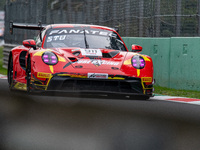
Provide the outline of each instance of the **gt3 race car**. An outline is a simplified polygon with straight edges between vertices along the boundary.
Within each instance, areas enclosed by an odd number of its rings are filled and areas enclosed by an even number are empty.
[[[14,47],[10,52],[8,66],[8,79],[9,87],[11,90],[15,89],[30,92],[38,91],[59,92],[67,93],[67,95],[94,95],[98,96],[105,95],[113,97],[123,96],[133,98],[133,99],[139,96],[143,99],[147,99],[152,96],[153,88],[153,64],[152,59],[148,56],[139,54],[138,52],[142,51],[142,47],[137,45],[132,45],[132,52],[129,52],[125,44],[115,29],[102,26],[81,24],[54,24],[45,26],[39,25],[31,25],[10,23],[10,31],[13,32],[13,28],[38,30],[41,32],[35,40],[23,40],[23,46]]]

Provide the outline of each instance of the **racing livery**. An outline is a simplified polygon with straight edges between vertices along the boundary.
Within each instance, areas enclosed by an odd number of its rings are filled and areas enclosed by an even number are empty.
[[[15,89],[30,92],[38,91],[63,92],[69,94],[97,95],[118,96],[124,96],[133,98],[139,96],[144,99],[147,99],[152,96],[153,88],[153,64],[152,60],[149,56],[140,54],[138,52],[142,51],[142,47],[137,45],[132,45],[132,52],[129,52],[125,44],[115,29],[103,26],[80,24],[55,24],[44,26],[40,25],[33,25],[17,24],[11,23],[10,28],[11,34],[14,28],[41,30],[36,40],[24,40],[22,46],[17,46],[10,51],[8,66],[8,82],[11,90]]]

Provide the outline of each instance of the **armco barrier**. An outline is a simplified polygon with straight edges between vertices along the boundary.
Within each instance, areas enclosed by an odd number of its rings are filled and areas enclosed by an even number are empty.
[[[8,44],[4,44],[3,55],[4,56],[3,61],[3,67],[6,68],[7,68],[8,64],[8,59],[10,50],[16,46],[18,45]]]
[[[200,64],[199,66],[200,58],[200,38],[196,37],[184,38],[174,38],[176,37],[168,38],[140,38],[128,37],[124,37],[123,39],[127,46],[130,52],[132,44],[136,44],[141,45],[143,49],[142,53],[151,56],[153,60],[154,64],[154,78],[156,79],[156,83],[161,86],[177,89],[196,90],[200,90],[200,80],[199,76],[200,72]]]
[[[200,58],[200,38],[196,37],[186,38],[178,38],[174,37],[170,38],[148,38],[128,37],[124,37],[123,39],[127,46],[130,52],[132,44],[137,44],[142,46],[144,50],[140,53],[146,54],[152,57],[154,64],[154,77],[156,80],[157,85],[177,89],[196,90],[200,90],[200,80],[199,76],[200,72],[199,66]],[[9,51],[16,45],[4,44],[4,67],[7,68],[7,63]]]

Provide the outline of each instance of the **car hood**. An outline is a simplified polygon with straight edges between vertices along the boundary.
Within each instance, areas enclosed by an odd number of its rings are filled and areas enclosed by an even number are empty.
[[[107,49],[88,49],[74,48],[72,49],[57,49],[62,56],[63,56],[70,61],[71,61],[71,65],[75,68],[80,69],[90,69],[94,70],[98,69],[105,70],[116,69],[116,70],[120,69],[127,54],[127,52],[123,51]]]

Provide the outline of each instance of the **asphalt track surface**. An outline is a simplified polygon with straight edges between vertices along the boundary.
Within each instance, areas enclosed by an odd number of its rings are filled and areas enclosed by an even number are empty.
[[[0,149],[5,150],[53,150],[57,149],[62,150],[131,150],[178,150],[176,149],[186,150],[190,149],[195,150],[200,148],[200,106],[196,105],[180,103],[168,101],[163,101],[158,99],[142,100],[112,99],[83,98],[77,97],[77,98],[57,96],[29,95],[23,92],[10,92],[8,88],[7,80],[0,80]]]

